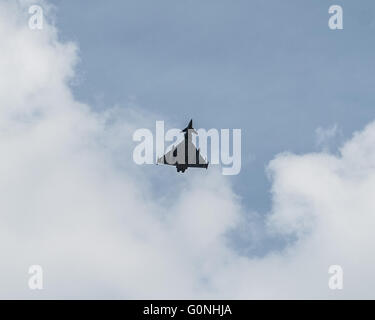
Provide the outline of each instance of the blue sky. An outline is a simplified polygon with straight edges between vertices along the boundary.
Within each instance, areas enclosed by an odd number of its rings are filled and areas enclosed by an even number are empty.
[[[374,71],[374,3],[370,1],[302,1],[189,1],[133,1],[113,0],[107,1],[57,1],[57,22],[62,38],[76,41],[79,45],[81,60],[79,67],[78,83],[73,89],[78,98],[98,108],[104,108],[115,104],[126,105],[133,100],[139,107],[154,112],[181,128],[191,116],[199,128],[241,128],[243,133],[243,167],[240,175],[233,178],[236,190],[242,195],[245,205],[252,209],[266,211],[269,207],[268,182],[263,170],[270,159],[281,151],[304,152],[315,151],[315,128],[337,125],[346,138],[374,117],[373,75]],[[328,28],[328,7],[333,4],[341,4],[344,10],[344,30],[334,32]]]
[[[375,281],[374,233],[375,145],[374,98],[373,92],[374,58],[373,34],[375,5],[368,1],[358,4],[351,1],[193,1],[54,1],[56,12],[49,11],[49,1],[42,0],[46,18],[43,29],[29,28],[27,11],[34,0],[0,0],[0,76],[0,103],[0,163],[0,188],[5,196],[0,204],[0,250],[2,258],[0,297],[57,298],[287,298],[372,298]],[[152,130],[156,120],[165,120],[168,126],[182,128],[192,117],[197,128],[242,128],[242,172],[237,176],[223,176],[217,167],[178,174],[173,167],[137,166],[131,157],[136,144],[132,139],[133,132],[144,125]],[[45,290],[34,292],[27,284],[29,266],[39,264],[45,272]],[[344,8],[344,30],[333,31],[328,28],[328,7],[338,3]],[[345,272],[345,290],[332,290],[328,285],[330,266],[340,266]]]

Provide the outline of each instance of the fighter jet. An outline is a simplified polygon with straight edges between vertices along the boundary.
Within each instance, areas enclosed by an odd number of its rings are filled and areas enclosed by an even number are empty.
[[[208,168],[208,162],[201,156],[200,151],[196,147],[192,141],[192,134],[198,134],[194,128],[192,120],[191,119],[187,127],[180,132],[184,132],[184,140],[177,145],[172,147],[172,149],[163,156],[157,160],[157,164],[163,164],[176,166],[178,172],[184,173],[186,169],[190,167],[199,168]]]

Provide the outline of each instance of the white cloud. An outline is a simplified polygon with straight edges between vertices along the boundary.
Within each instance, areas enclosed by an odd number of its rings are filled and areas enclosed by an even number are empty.
[[[138,127],[147,127],[150,122],[145,115],[118,107],[99,113],[74,99],[67,83],[74,75],[74,67],[77,60],[77,47],[73,44],[59,42],[56,29],[46,22],[42,32],[28,30],[24,6],[3,0],[0,4],[0,138],[0,256],[0,298],[307,298],[374,298],[371,288],[375,284],[373,255],[375,239],[373,233],[375,200],[372,194],[375,186],[375,124],[370,125],[344,145],[339,156],[322,153],[300,155],[280,154],[269,164],[269,173],[272,180],[273,209],[267,221],[268,233],[295,237],[296,241],[283,250],[258,258],[242,257],[228,242],[227,233],[243,224],[245,213],[227,178],[213,168],[203,173],[189,173],[178,177],[185,182],[178,185],[175,199],[158,200],[144,173],[144,167],[137,167],[131,162],[132,152],[131,133]],[[27,288],[28,269],[31,264],[43,265],[45,290],[39,292],[31,291]],[[339,263],[344,269],[344,291],[337,292],[328,289],[328,266]]]

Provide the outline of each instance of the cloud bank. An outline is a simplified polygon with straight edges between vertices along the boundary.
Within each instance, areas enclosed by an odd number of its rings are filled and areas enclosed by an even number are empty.
[[[230,299],[241,298],[374,298],[375,237],[373,231],[375,201],[373,195],[375,188],[375,124],[371,123],[343,145],[337,156],[325,152],[299,155],[287,153],[277,155],[269,164],[267,171],[272,182],[272,209],[263,224],[243,224],[258,214],[245,211],[228,178],[221,175],[219,169],[181,175],[172,196],[165,195],[160,199],[147,170],[132,163],[133,143],[130,138],[136,128],[151,127],[153,117],[131,108],[115,107],[99,112],[75,99],[69,87],[78,59],[77,44],[60,42],[57,29],[46,21],[42,31],[29,30],[28,25],[28,1],[1,1],[0,5],[0,153],[0,298],[226,298]],[[262,257],[243,256],[229,241],[229,234],[241,229],[256,244],[260,234],[294,239],[284,249],[271,252]],[[334,292],[328,288],[328,267],[335,263],[344,268],[344,290]],[[44,272],[44,289],[40,291],[29,290],[27,269],[34,264],[42,265]]]

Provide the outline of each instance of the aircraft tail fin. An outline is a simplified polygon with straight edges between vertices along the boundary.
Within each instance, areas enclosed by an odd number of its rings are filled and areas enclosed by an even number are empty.
[[[197,133],[193,127],[193,120],[191,119],[188,125],[185,129],[182,130],[182,132],[188,132],[190,129],[190,132],[192,132],[196,134],[197,134]]]

